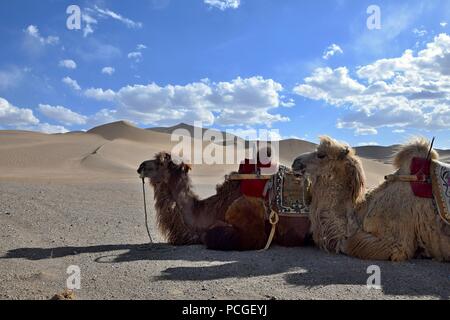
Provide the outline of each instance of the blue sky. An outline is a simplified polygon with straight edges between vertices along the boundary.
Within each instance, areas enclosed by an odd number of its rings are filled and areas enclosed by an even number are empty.
[[[314,141],[322,134],[327,134],[355,145],[362,144],[388,145],[405,141],[413,135],[437,136],[437,146],[450,149],[450,1],[373,1],[223,0],[35,1],[0,1],[0,129],[20,129],[53,132],[85,130],[97,125],[122,119],[130,120],[140,127],[172,125],[182,122],[202,121],[204,125],[223,129],[232,128],[244,133],[251,128],[267,128],[278,129],[282,138],[296,137]],[[82,13],[81,30],[68,30],[66,8],[73,4],[78,5]],[[366,23],[369,16],[366,9],[374,3],[381,9],[381,29],[369,30]]]

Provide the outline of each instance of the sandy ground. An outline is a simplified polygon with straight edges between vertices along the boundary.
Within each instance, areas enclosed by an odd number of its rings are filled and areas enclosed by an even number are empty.
[[[268,252],[220,252],[205,250],[202,246],[173,247],[166,244],[155,229],[152,191],[147,187],[149,202],[151,230],[155,243],[143,252],[139,246],[148,242],[144,224],[141,184],[135,172],[138,163],[151,157],[154,152],[168,147],[163,134],[142,132],[121,124],[105,130],[102,134],[76,134],[49,136],[31,133],[0,132],[0,299],[47,299],[65,289],[67,276],[66,271],[71,264],[81,268],[81,290],[76,291],[77,298],[82,299],[450,299],[450,264],[426,260],[417,260],[401,263],[363,261],[341,255],[327,255],[313,247],[295,248],[272,247]],[[221,176],[231,168],[227,166],[211,168],[200,166],[193,169],[194,188],[202,198],[214,193],[214,184],[220,182]],[[379,161],[363,160],[370,185],[375,185],[391,168]],[[381,268],[381,290],[367,288],[367,267],[374,264]],[[311,147],[307,144],[289,141],[288,146],[292,153],[293,142],[300,153]],[[287,152],[283,155],[287,162],[292,156]]]

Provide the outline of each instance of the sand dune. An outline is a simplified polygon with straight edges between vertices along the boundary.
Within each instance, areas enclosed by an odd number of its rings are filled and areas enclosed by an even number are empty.
[[[96,127],[85,133],[79,132],[49,135],[40,133],[21,131],[0,131],[0,177],[16,179],[120,179],[136,179],[136,167],[143,161],[152,158],[154,154],[160,151],[170,151],[177,142],[171,141],[170,132],[174,129],[184,129],[188,132],[194,132],[194,127],[183,124],[168,128],[156,128],[149,130],[140,129],[125,121],[120,121]],[[357,154],[363,158],[363,162],[370,187],[382,182],[383,176],[392,171],[389,161],[396,147],[357,147]],[[220,182],[224,174],[237,169],[237,165],[195,165],[192,173],[194,180],[200,183],[209,183]],[[300,140],[291,139],[280,141],[280,163],[290,165],[295,157],[302,153],[312,151],[316,148],[315,144]],[[443,151],[443,155],[449,155],[450,151]]]

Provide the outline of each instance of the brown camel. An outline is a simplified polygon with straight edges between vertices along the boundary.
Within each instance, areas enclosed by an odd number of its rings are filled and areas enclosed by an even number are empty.
[[[227,181],[216,187],[216,194],[201,201],[192,191],[190,178],[188,173],[192,167],[184,163],[175,163],[169,153],[161,152],[152,160],[142,163],[138,170],[140,176],[149,178],[150,184],[154,189],[155,205],[159,229],[170,243],[174,245],[205,244],[209,249],[230,250],[250,250],[264,247],[266,237],[264,217],[265,209],[261,200],[256,198],[243,197],[240,190],[238,181]]]
[[[265,247],[269,234],[271,226],[266,220],[266,208],[262,199],[245,196],[240,192],[240,181],[226,180],[223,184],[216,186],[216,194],[201,201],[192,191],[190,178],[188,174],[190,166],[184,163],[175,163],[169,153],[161,152],[152,160],[146,161],[139,167],[138,172],[141,176],[149,178],[150,183],[154,190],[155,204],[158,225],[160,230],[169,242],[174,245],[205,244],[209,249],[224,250],[257,250]],[[293,220],[279,220],[273,241],[279,245],[288,246],[298,246],[304,244],[302,234],[308,231],[300,228],[309,227],[295,219]]]
[[[408,182],[396,181],[387,181],[365,195],[365,177],[361,163],[353,149],[328,137],[322,137],[317,151],[299,156],[293,163],[293,170],[301,175],[305,174],[310,177],[312,184],[311,224],[314,242],[322,249],[334,253],[340,252],[364,259],[403,261],[417,256],[428,257],[443,261],[450,261],[450,227],[440,219],[433,205],[432,199],[419,198],[414,195]],[[426,140],[418,138],[400,149],[393,162],[398,174],[408,176],[411,162],[414,157],[427,158],[430,146]],[[438,154],[433,149],[430,154],[431,159],[438,159]]]

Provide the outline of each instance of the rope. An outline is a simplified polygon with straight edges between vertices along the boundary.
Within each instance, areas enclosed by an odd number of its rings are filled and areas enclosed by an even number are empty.
[[[151,236],[150,230],[148,224],[148,220],[147,205],[146,201],[145,184],[145,178],[142,178],[142,186],[143,196],[144,206],[145,224],[146,228],[149,239],[149,243],[146,245],[145,245],[138,247],[138,250],[146,250],[150,249],[150,245],[153,244],[153,240]]]
[[[268,240],[264,249],[260,250],[262,251],[265,251],[269,249],[274,237],[276,229],[276,225],[278,224],[279,220],[279,216],[276,212],[272,210],[272,211],[269,218],[269,222],[270,222],[272,226]]]

